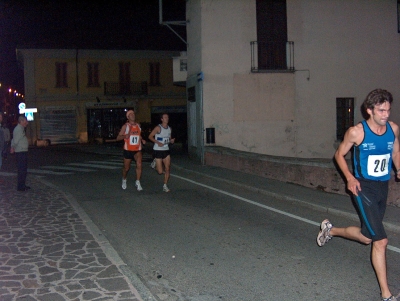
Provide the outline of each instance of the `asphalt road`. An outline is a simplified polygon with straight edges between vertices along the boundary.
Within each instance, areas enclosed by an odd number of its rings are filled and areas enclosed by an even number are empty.
[[[39,174],[61,189],[73,195],[85,211],[107,238],[123,260],[159,300],[215,301],[220,300],[238,301],[297,300],[379,300],[379,288],[369,260],[370,247],[337,238],[322,248],[317,247],[315,240],[322,214],[309,208],[296,206],[292,203],[267,197],[220,181],[179,169],[173,170],[169,186],[171,193],[162,193],[162,177],[149,167],[149,162],[145,163],[141,182],[144,190],[138,193],[134,188],[134,165],[129,173],[127,190],[121,190],[121,176],[122,160],[120,156],[101,155],[64,151],[60,149],[43,148],[30,151],[30,169],[51,170],[62,172],[67,171],[53,167],[74,167],[78,169],[68,174]],[[392,283],[399,283],[400,277],[399,253],[389,252],[388,257],[388,268],[389,278]],[[349,225],[355,223],[342,217],[335,217],[336,222],[342,225]],[[400,242],[397,235],[390,233],[392,243],[399,246]],[[89,173],[79,169],[91,169]]]

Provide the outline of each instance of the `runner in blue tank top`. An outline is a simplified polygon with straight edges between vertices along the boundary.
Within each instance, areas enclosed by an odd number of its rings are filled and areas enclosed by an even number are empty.
[[[388,181],[390,178],[390,171],[392,164],[392,158],[393,144],[395,139],[395,135],[389,122],[386,123],[386,132],[381,135],[375,134],[370,128],[366,120],[361,122],[364,133],[364,138],[361,144],[354,146],[354,157],[353,155],[354,173],[355,177],[358,178],[380,181]]]
[[[395,175],[400,179],[400,161],[399,126],[388,120],[393,99],[390,92],[381,89],[377,89],[370,92],[363,104],[363,108],[369,116],[367,119],[348,129],[335,154],[335,158],[347,182],[347,187],[353,194],[358,207],[361,221],[361,227],[354,226],[343,228],[334,227],[330,221],[326,219],[321,223],[321,229],[317,237],[318,246],[322,246],[334,236],[344,237],[367,245],[372,243],[371,260],[380,286],[382,301],[396,301],[398,297],[393,296],[388,285],[386,267],[386,250],[388,241],[383,224],[383,219],[386,208],[389,181],[393,164],[396,170]],[[354,176],[351,172],[345,159],[346,154],[353,148],[353,154]]]

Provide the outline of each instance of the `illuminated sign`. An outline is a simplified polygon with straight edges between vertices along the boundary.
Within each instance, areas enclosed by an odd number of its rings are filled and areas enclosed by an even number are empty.
[[[30,108],[28,109],[20,109],[19,112],[20,114],[33,113],[37,113],[37,108]]]
[[[34,113],[37,113],[37,108],[26,108],[26,107],[25,103],[19,103],[18,107],[19,109],[19,114],[24,114],[28,121],[33,121],[34,119]]]

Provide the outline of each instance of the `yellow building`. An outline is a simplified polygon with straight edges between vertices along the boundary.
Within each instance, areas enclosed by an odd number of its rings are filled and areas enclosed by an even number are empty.
[[[173,60],[180,57],[180,52],[162,51],[103,50],[57,49],[17,49],[17,58],[24,71],[26,108],[37,108],[38,112],[33,114],[34,120],[30,122],[27,132],[30,143],[34,144],[41,140],[46,140],[53,144],[64,143],[85,143],[95,141],[111,141],[115,139],[121,127],[126,121],[125,111],[133,108],[136,112],[136,119],[142,126],[144,133],[159,123],[159,113],[166,112],[170,114],[170,124],[179,140],[187,142],[186,89],[183,83],[174,82]],[[186,73],[186,59],[180,59],[179,71],[181,77]]]

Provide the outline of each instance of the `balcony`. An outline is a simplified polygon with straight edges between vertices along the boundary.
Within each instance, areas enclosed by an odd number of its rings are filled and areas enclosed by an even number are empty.
[[[125,83],[115,82],[104,82],[104,95],[109,96],[141,96],[148,95],[148,87],[147,82],[143,81],[145,82],[129,82]]]
[[[250,41],[251,47],[251,72],[255,73],[280,72],[295,72],[294,63],[294,42],[288,41]]]

